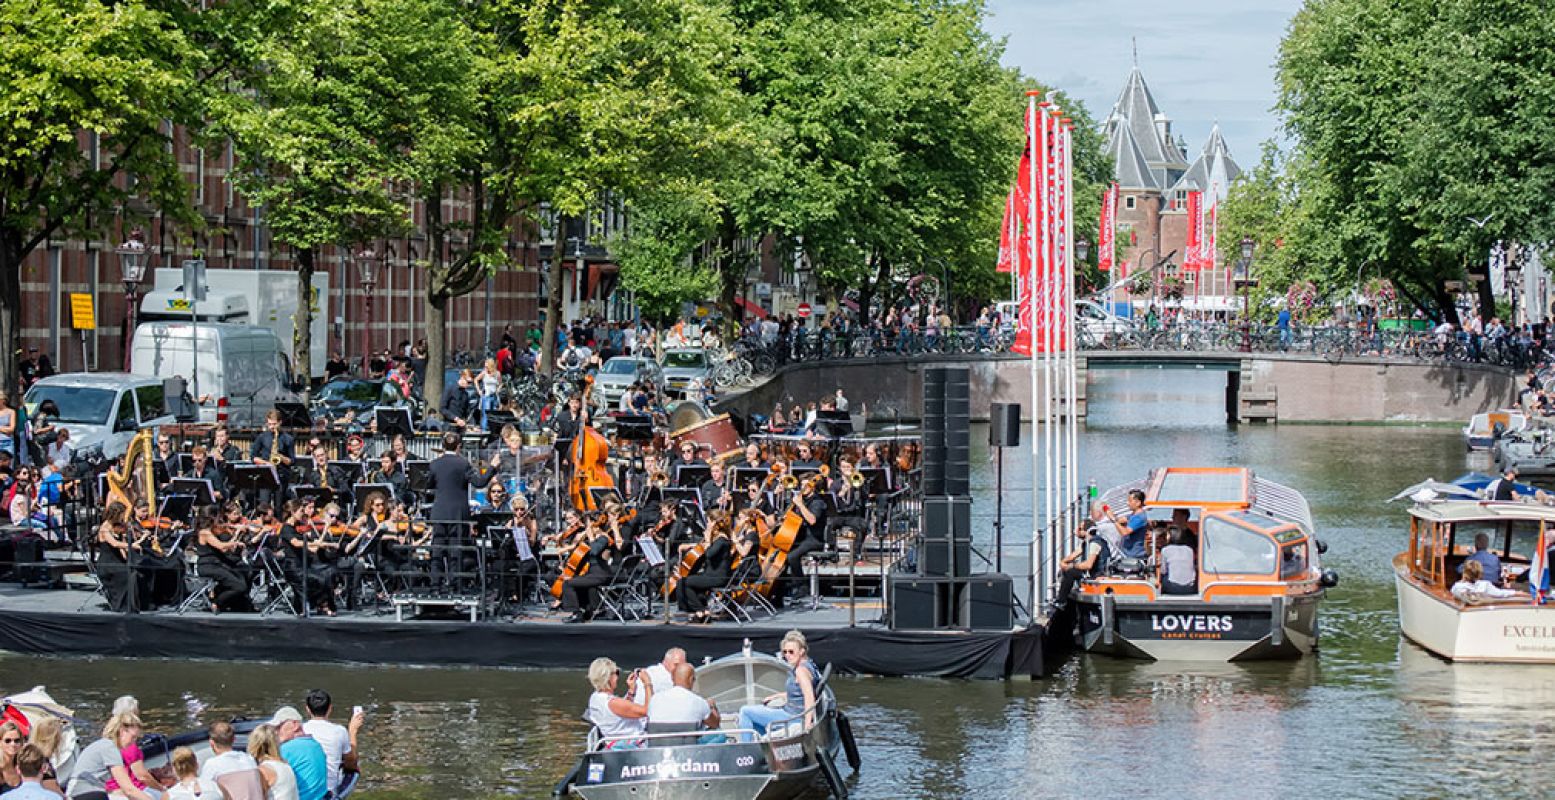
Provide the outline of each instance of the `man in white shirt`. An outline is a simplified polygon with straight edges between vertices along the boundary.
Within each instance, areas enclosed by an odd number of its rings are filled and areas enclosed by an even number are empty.
[[[674,685],[663,692],[655,691],[648,704],[647,723],[685,724],[700,723],[710,730],[717,730],[720,724],[720,716],[715,708],[692,690],[695,676],[695,668],[686,662],[677,666],[673,673]]]
[[[332,722],[328,718],[332,711],[332,698],[326,690],[316,689],[309,692],[304,700],[310,719],[302,725],[304,733],[319,743],[325,753],[328,789],[332,792],[339,787],[343,771],[356,772],[358,768],[356,750],[357,736],[365,717],[360,713],[354,713],[347,728]]]
[[[216,782],[222,775],[249,770],[258,770],[258,765],[248,753],[234,750],[235,732],[230,723],[222,721],[211,724],[208,735],[212,754],[201,767],[199,775],[201,779]]]
[[[666,651],[661,662],[648,667],[643,671],[652,687],[653,694],[657,695],[670,689],[674,684],[673,675],[678,666],[687,664],[687,659],[685,651],[677,646]],[[640,683],[636,690],[633,700],[640,704],[647,702],[645,686]]]

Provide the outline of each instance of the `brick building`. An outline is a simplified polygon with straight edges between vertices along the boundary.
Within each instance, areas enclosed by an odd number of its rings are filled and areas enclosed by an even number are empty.
[[[1119,183],[1118,240],[1123,248],[1123,275],[1150,268],[1167,259],[1153,282],[1158,285],[1162,276],[1180,277],[1186,286],[1182,307],[1210,311],[1226,311],[1235,307],[1229,264],[1221,263],[1198,274],[1181,271],[1188,228],[1186,203],[1189,190],[1203,191],[1207,203],[1211,192],[1223,202],[1230,183],[1241,173],[1216,125],[1196,158],[1190,163],[1186,142],[1172,131],[1171,119],[1159,108],[1136,63],[1104,124],[1107,151],[1113,163],[1115,180]],[[1122,288],[1112,297],[1113,303],[1141,302]]]

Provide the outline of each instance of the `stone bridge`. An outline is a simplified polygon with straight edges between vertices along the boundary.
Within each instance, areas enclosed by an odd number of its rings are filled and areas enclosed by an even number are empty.
[[[1079,410],[1085,413],[1087,380],[1092,371],[1119,369],[1206,370],[1226,373],[1225,407],[1229,421],[1319,423],[1464,422],[1475,412],[1515,403],[1520,376],[1505,367],[1463,363],[1436,363],[1405,359],[1353,356],[1337,360],[1321,356],[1267,353],[1125,351],[1083,351],[1079,358]],[[1021,403],[1023,418],[1030,419],[1032,408],[1028,358],[1013,354],[884,356],[784,364],[768,380],[718,403],[718,410],[767,415],[778,401],[786,408],[843,390],[854,411],[866,406],[872,420],[916,420],[921,414],[922,368],[926,365],[959,365],[971,368],[973,420],[987,420],[990,402]]]

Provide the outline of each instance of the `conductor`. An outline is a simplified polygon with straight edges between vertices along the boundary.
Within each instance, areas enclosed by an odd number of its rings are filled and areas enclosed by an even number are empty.
[[[469,491],[471,487],[483,488],[496,476],[494,470],[481,475],[470,462],[458,453],[461,437],[458,432],[446,432],[442,438],[443,454],[430,462],[428,483],[434,499],[431,509],[434,556],[432,567],[434,582],[445,589],[448,582],[446,571],[452,567],[463,572],[466,559],[461,548],[461,534],[469,527],[466,523],[470,520]]]

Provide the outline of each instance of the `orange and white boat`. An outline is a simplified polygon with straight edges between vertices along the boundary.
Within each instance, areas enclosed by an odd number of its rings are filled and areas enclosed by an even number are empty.
[[[1318,640],[1318,607],[1326,588],[1337,583],[1337,575],[1320,567],[1321,543],[1316,540],[1309,506],[1300,492],[1257,476],[1246,468],[1168,468],[1154,470],[1147,479],[1110,489],[1100,501],[1111,509],[1123,509],[1132,490],[1144,492],[1144,512],[1152,524],[1147,539],[1148,558],[1141,561],[1126,559],[1106,572],[1081,581],[1075,593],[1080,641],[1086,651],[1154,660],[1226,661],[1295,658],[1313,651]],[[1196,581],[1188,594],[1165,594],[1159,552],[1175,513],[1193,554]]]
[[[1451,590],[1480,533],[1486,534],[1490,550],[1502,564],[1502,579],[1513,587],[1530,567],[1538,550],[1555,542],[1555,507],[1523,502],[1483,502],[1470,499],[1416,503],[1410,510],[1410,532],[1408,548],[1393,559],[1400,625],[1404,636],[1444,659],[1473,662],[1555,663],[1555,605],[1537,605],[1525,591],[1507,598],[1455,597]]]

